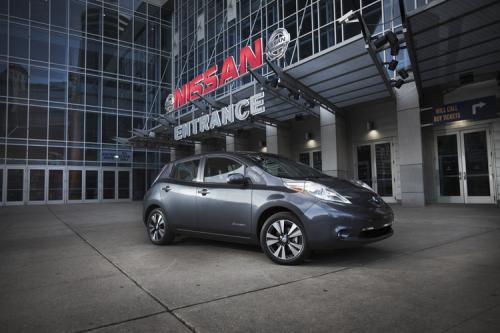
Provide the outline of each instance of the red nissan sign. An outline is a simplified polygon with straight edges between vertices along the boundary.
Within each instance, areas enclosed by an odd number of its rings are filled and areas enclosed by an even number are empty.
[[[176,88],[173,95],[173,109],[176,109],[198,98],[197,94],[201,95],[209,93],[248,72],[248,68],[254,69],[262,65],[262,38],[254,40],[254,50],[250,46],[246,46],[240,50],[239,65],[239,70],[233,56],[226,57],[220,70],[217,65],[208,68],[204,73],[197,76],[180,88]]]

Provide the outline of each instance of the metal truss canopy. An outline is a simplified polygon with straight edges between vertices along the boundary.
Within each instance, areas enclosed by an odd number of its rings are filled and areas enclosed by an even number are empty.
[[[417,82],[423,89],[437,86],[448,87],[458,86],[462,75],[473,75],[475,80],[482,80],[496,77],[500,69],[500,1],[496,0],[443,0],[431,2],[427,5],[407,14],[405,22],[410,40],[409,52],[417,71],[416,76]]]

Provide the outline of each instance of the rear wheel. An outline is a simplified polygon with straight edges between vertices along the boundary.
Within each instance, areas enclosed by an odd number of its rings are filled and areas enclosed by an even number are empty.
[[[270,259],[276,263],[286,265],[295,265],[301,263],[307,256],[309,251],[305,231],[297,217],[290,213],[285,212],[275,214],[268,218],[261,229],[260,238],[261,246],[264,252]]]
[[[152,243],[158,245],[164,245],[171,244],[173,241],[175,236],[173,232],[170,228],[168,224],[164,213],[161,208],[157,208],[152,210],[148,217],[147,226],[148,235]]]

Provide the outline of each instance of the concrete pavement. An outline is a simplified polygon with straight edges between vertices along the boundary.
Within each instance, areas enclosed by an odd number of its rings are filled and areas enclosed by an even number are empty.
[[[405,208],[394,206],[396,216],[395,235],[390,239],[361,248],[314,253],[304,265],[292,267],[274,265],[257,247],[185,238],[170,246],[155,246],[150,244],[140,218],[140,204],[134,203],[0,207],[0,332],[36,331],[41,332],[134,332],[138,331],[199,332],[388,332],[496,332],[500,329],[500,209],[496,206],[475,206],[435,205],[422,208]]]

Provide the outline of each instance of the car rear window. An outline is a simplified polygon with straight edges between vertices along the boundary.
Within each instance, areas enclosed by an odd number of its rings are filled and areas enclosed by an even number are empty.
[[[189,161],[176,163],[172,168],[170,175],[170,177],[176,180],[185,181],[194,181],[197,177],[198,171],[198,167],[200,162],[199,158],[195,160],[191,160]]]

